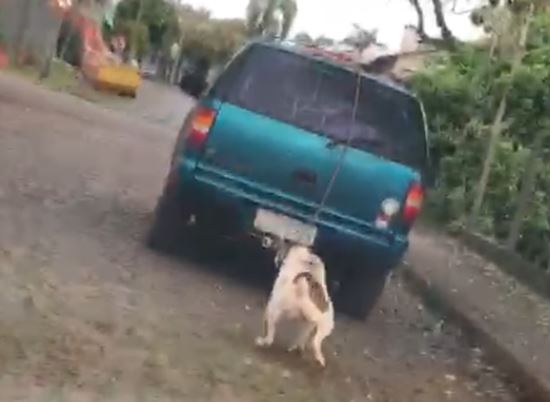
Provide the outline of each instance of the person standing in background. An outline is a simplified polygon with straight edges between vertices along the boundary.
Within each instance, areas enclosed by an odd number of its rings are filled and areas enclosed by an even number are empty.
[[[169,65],[167,73],[167,78],[170,84],[177,83],[177,67],[180,54],[180,45],[175,41],[170,48],[170,56]]]

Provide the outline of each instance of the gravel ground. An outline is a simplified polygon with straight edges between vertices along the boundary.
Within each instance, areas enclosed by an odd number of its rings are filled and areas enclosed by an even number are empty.
[[[489,401],[517,401],[513,388],[504,382],[495,369],[482,363],[483,352],[464,343],[458,331],[425,311],[419,300],[403,287],[399,277],[392,278],[378,308],[365,324],[339,317],[336,330],[326,346],[329,367],[322,372],[310,361],[283,353],[285,336],[272,351],[258,351],[253,345],[273,272],[265,259],[245,252],[206,256],[192,253],[178,259],[155,254],[142,244],[151,221],[154,204],[162,184],[176,130],[192,102],[171,88],[146,83],[136,103],[97,106],[63,94],[55,94],[0,72],[0,394],[5,401],[246,401],[390,401],[394,402]]]

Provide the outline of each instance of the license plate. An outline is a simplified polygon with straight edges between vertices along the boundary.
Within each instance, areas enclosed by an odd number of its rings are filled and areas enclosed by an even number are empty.
[[[271,211],[262,209],[258,209],[254,223],[254,227],[261,232],[268,234],[290,241],[307,246],[313,245],[317,232],[317,228],[313,225],[307,224],[300,221],[281,214],[275,213]]]

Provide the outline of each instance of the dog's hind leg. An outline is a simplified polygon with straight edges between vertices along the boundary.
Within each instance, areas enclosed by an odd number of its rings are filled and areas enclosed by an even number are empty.
[[[311,343],[314,355],[315,358],[322,367],[325,367],[326,363],[325,358],[322,352],[322,344],[326,337],[330,334],[332,329],[325,325],[321,324],[315,327],[315,332],[312,339]]]
[[[308,322],[303,325],[298,334],[292,346],[287,351],[292,352],[298,350],[302,352],[305,350],[307,342],[310,340],[313,331],[315,327],[312,323]]]
[[[272,345],[275,337],[276,327],[280,317],[278,313],[267,311],[264,320],[264,332],[263,336],[256,338],[256,345],[263,347]]]

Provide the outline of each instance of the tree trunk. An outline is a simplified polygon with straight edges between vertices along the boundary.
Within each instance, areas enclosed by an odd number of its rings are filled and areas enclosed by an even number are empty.
[[[267,5],[263,12],[261,19],[259,30],[261,35],[265,35],[268,30],[272,28],[275,21],[275,13],[277,9],[278,0],[268,0]]]
[[[542,142],[545,136],[545,131],[541,129],[537,134],[531,147],[529,156],[526,165],[524,173],[521,180],[522,184],[518,200],[517,208],[514,215],[510,228],[509,235],[506,244],[507,248],[511,250],[515,250],[519,237],[522,223],[527,211],[536,182],[536,175],[538,171],[539,163],[539,158]]]
[[[250,0],[247,9],[247,13],[246,17],[248,32],[249,36],[253,37],[257,36],[261,34],[259,27],[261,25],[262,13],[262,8],[258,0]]]
[[[51,72],[51,67],[53,60],[55,56],[56,43],[52,43],[52,44],[50,48],[47,52],[43,61],[42,62],[40,69],[39,76],[39,80],[43,80],[49,77]]]
[[[132,40],[130,52],[130,62],[137,58],[138,44],[139,26],[141,22],[143,16],[144,0],[139,0],[137,13],[136,17],[135,24],[132,34]]]
[[[491,127],[490,137],[484,162],[481,177],[477,187],[476,195],[467,227],[474,227],[480,212],[487,186],[491,168],[496,152],[496,150],[502,129],[502,123],[506,111],[508,90],[505,90],[505,92],[502,96],[495,118]]]
[[[437,25],[440,30],[442,38],[446,41],[453,41],[454,37],[452,33],[448,27],[446,23],[442,4],[440,0],[432,0]]]
[[[473,227],[475,224],[479,215],[486,191],[489,177],[496,150],[502,129],[502,124],[506,108],[506,99],[510,88],[509,84],[505,89],[494,120],[491,129],[491,133],[480,180],[478,184],[475,198],[471,213],[466,226]],[[519,48],[515,55],[512,65],[512,69],[511,74],[514,75],[521,63],[524,55],[527,36],[533,13],[533,6],[531,5],[528,14],[522,27],[519,43]]]
[[[58,38],[60,34],[62,25],[62,19],[58,19],[56,23],[57,24],[54,31],[48,39],[44,52],[43,59],[41,62],[39,74],[39,80],[43,80],[49,77],[51,72],[51,67],[56,54]]]
[[[494,58],[498,44],[498,36],[493,33],[492,36],[490,49],[489,58],[492,60]]]
[[[25,32],[29,23],[30,14],[31,10],[31,0],[21,0],[21,11],[20,18],[18,22],[14,38],[12,45],[10,49],[10,56],[16,66],[20,64],[23,48],[25,40]]]
[[[415,11],[417,15],[417,32],[421,40],[425,40],[428,37],[425,31],[424,16],[423,11],[420,5],[419,0],[409,0]]]
[[[71,28],[64,39],[60,49],[58,58],[63,61],[65,61],[65,56],[68,50],[69,45],[72,40],[74,30]]]
[[[77,5],[75,3],[71,8],[70,14],[67,20],[68,25],[68,30],[62,44],[60,49],[58,58],[63,61],[64,61],[66,53],[73,37],[76,33],[76,29],[73,24],[73,17],[76,12]],[[63,20],[61,25],[63,27]]]
[[[279,4],[282,12],[282,17],[281,38],[286,39],[291,29],[295,19],[298,12],[297,4],[296,4],[295,0],[286,0]]]

